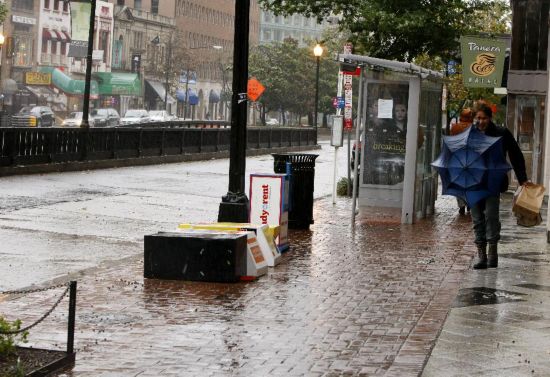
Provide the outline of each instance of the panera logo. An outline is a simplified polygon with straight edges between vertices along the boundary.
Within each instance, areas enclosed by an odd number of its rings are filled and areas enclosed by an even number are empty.
[[[473,74],[484,77],[490,75],[495,72],[496,68],[496,57],[494,54],[485,52],[480,54],[476,56],[476,60],[470,65],[470,70]]]

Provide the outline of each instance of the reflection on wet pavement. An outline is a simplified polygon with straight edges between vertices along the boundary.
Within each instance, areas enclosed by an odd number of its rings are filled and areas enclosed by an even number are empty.
[[[466,243],[470,222],[455,215],[454,201],[441,201],[439,213],[432,219],[423,220],[412,226],[363,223],[353,230],[349,224],[350,200],[340,199],[334,207],[328,197],[315,202],[314,215],[316,220],[310,231],[290,232],[291,250],[283,255],[283,261],[266,276],[251,283],[222,284],[173,281],[143,280],[143,258],[128,259],[112,266],[88,271],[79,280],[76,345],[77,364],[66,376],[257,376],[385,375],[418,375],[436,339],[471,257],[472,244]],[[62,348],[66,319],[64,311],[59,310],[31,335],[32,346],[51,346],[53,338]],[[14,300],[0,303],[0,310],[31,320],[49,302],[40,296],[30,296],[30,301]]]

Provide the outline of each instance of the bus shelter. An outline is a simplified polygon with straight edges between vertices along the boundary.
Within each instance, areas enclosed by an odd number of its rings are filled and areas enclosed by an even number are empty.
[[[433,214],[438,182],[437,172],[430,164],[440,152],[443,112],[443,75],[437,71],[428,70],[413,64],[350,54],[340,54],[338,60],[349,68],[357,66],[361,68],[359,79],[359,96],[356,110],[358,127],[356,137],[361,140],[360,164],[354,164],[354,198],[353,219],[355,215],[355,203],[358,204],[361,218],[375,221],[395,221],[410,225],[416,220]]]

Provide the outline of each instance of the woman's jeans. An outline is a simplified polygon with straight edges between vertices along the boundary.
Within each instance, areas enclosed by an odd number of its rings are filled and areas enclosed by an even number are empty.
[[[473,222],[473,226],[475,237],[475,241],[476,245],[497,244],[500,238],[501,224],[499,218],[499,214],[500,196],[492,196],[480,201],[471,207],[471,215]]]

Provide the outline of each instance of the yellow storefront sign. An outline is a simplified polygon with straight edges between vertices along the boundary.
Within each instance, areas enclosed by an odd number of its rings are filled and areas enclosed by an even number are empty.
[[[51,83],[51,73],[33,72],[26,72],[25,75],[25,83],[28,85],[50,85]]]

